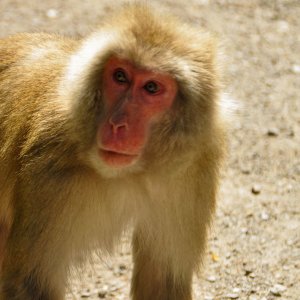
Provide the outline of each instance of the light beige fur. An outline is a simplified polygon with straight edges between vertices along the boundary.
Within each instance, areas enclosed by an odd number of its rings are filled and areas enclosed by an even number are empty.
[[[63,300],[70,266],[80,257],[86,257],[94,250],[104,253],[110,253],[124,231],[130,226],[134,227],[133,245],[134,265],[131,293],[133,300],[192,300],[191,282],[192,274],[200,267],[205,245],[206,235],[214,212],[220,167],[226,146],[226,127],[219,103],[220,84],[215,57],[215,41],[208,34],[184,24],[173,18],[152,14],[150,9],[144,6],[131,5],[112,17],[99,30],[82,40],[71,39],[47,34],[21,34],[0,40],[0,255],[2,262],[0,300]],[[101,109],[102,93],[99,89],[103,66],[111,55],[125,58],[140,67],[171,74],[179,84],[179,92],[173,108],[152,130],[142,157],[135,165],[119,170],[110,168],[100,161],[96,153],[95,133]]]

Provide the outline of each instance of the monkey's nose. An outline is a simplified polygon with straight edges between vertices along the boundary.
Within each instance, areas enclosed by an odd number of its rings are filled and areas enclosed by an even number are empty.
[[[113,134],[121,134],[127,132],[129,128],[127,118],[127,117],[123,115],[121,116],[113,116],[109,119],[109,123],[110,123]]]

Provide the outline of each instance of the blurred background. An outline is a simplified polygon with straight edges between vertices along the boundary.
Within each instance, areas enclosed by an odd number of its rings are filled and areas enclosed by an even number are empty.
[[[258,300],[289,299],[300,300],[300,30],[300,0],[182,0],[174,1],[148,1],[156,4],[156,8],[177,15],[185,21],[201,28],[205,28],[217,35],[222,45],[225,69],[224,76],[225,90],[239,105],[234,113],[230,135],[229,157],[223,176],[218,208],[207,251],[205,269],[194,281],[195,299],[243,299]],[[94,29],[105,14],[119,7],[124,1],[88,0],[29,0],[0,0],[0,37],[20,32],[51,32],[74,36],[84,35]],[[97,261],[94,266],[87,265],[82,269],[80,278],[74,276],[67,299],[129,299],[129,286],[132,267],[128,237],[124,237],[124,244],[113,257]]]

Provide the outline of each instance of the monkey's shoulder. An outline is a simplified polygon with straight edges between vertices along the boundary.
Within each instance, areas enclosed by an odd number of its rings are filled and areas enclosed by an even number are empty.
[[[14,63],[19,62],[34,63],[44,58],[51,56],[64,55],[68,55],[76,49],[77,45],[77,41],[74,39],[68,38],[60,35],[43,33],[20,33],[15,35],[9,36],[5,38],[0,39],[0,72],[8,68]]]

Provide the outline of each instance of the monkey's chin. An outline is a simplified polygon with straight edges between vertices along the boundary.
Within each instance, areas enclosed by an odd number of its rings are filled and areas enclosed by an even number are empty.
[[[102,156],[100,148],[95,145],[88,153],[88,155],[84,154],[81,158],[82,160],[87,162],[92,169],[93,169],[100,175],[105,178],[115,178],[126,177],[130,174],[136,174],[142,172],[144,169],[144,164],[142,158],[138,154],[135,158],[133,157],[127,159],[114,156],[114,160],[112,160],[112,156]]]
[[[113,168],[123,168],[129,166],[133,164],[138,160],[139,156],[138,154],[128,154],[112,151],[101,149],[99,149],[98,152],[100,157],[103,161],[105,163],[109,166]]]

